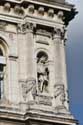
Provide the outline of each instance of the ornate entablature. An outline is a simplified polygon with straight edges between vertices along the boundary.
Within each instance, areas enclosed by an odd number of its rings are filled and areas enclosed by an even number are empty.
[[[58,5],[58,1],[55,0],[55,2],[53,2],[53,4],[49,2],[50,4],[45,3],[45,1],[37,1],[39,2],[33,1],[22,0],[17,0],[11,1],[13,0],[6,0],[8,1],[2,0],[4,1],[0,1],[0,12],[3,16],[2,20],[3,19],[4,21],[4,13],[6,17],[7,15],[8,22],[10,19],[10,22],[13,17],[15,19],[11,21],[16,21],[18,18],[18,21],[20,21],[24,19],[24,21],[27,17],[28,15],[30,20],[31,17],[35,18],[33,19],[37,18],[42,19],[47,21],[48,22],[52,21],[52,22],[56,23],[55,22],[68,24],[69,21],[73,18],[74,18],[75,13],[76,13],[74,8],[73,6],[68,4],[68,3]],[[68,16],[65,16],[66,15]],[[70,16],[71,15],[73,16]]]

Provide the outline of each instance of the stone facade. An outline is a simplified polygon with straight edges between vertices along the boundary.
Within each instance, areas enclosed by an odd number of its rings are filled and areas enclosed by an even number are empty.
[[[66,71],[65,48],[65,42],[67,38],[67,32],[66,28],[69,22],[69,21],[73,19],[76,13],[74,6],[67,3],[63,0],[24,0],[4,0],[0,2],[0,120],[0,125],[15,125],[40,124],[45,124],[52,125],[50,124],[65,125],[75,125],[78,123],[71,114],[69,110],[69,104],[68,91]]]

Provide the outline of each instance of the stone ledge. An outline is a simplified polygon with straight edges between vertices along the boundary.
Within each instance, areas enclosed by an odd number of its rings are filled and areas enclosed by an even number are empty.
[[[20,113],[13,113],[5,111],[4,112],[0,112],[0,120],[1,118],[0,123],[1,121],[2,120],[8,122],[12,121],[10,122],[14,123],[12,122],[26,123],[27,122],[28,123],[29,122],[34,123],[38,123],[36,124],[41,123],[41,124],[44,123],[54,124],[61,125],[59,124],[64,125],[74,125],[78,124],[78,121],[71,117],[72,116],[67,116],[63,114],[61,115],[50,114],[46,115],[47,114],[42,114],[30,112],[24,113],[26,114]]]

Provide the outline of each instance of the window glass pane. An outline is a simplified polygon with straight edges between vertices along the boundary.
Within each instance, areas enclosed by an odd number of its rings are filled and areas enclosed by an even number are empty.
[[[3,80],[0,80],[0,100],[3,96]]]
[[[0,64],[0,73],[3,72],[3,66],[4,65]]]
[[[3,53],[0,47],[0,56],[3,56]]]
[[[3,95],[4,89],[3,91],[4,85],[4,65],[6,64],[5,59],[4,55],[3,57],[3,52],[1,48],[0,49],[0,99],[4,98],[3,97]]]

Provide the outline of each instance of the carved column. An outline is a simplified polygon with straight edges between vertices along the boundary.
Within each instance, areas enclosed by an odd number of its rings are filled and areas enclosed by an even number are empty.
[[[35,59],[34,54],[34,44],[33,31],[34,25],[31,23],[24,23],[26,24],[19,25],[18,29],[20,32],[18,34],[19,47],[20,61],[20,75],[21,79],[23,79],[27,80],[29,78],[34,78],[35,77],[34,66],[34,57]]]
[[[34,94],[33,96],[34,90],[32,89],[35,89],[35,82],[36,84],[35,79],[36,78],[35,75],[36,75],[35,73],[35,69],[34,64],[35,66],[34,62],[35,63],[34,57],[35,59],[34,54],[34,44],[33,31],[34,25],[32,23],[28,23],[27,21],[27,23],[20,25],[19,24],[18,30],[21,32],[18,32],[19,49],[19,75],[20,87],[22,91],[21,92],[21,102],[25,103],[28,102],[26,103],[30,102],[29,103],[33,101],[34,101]]]
[[[20,23],[19,25],[18,23],[17,30],[17,37],[18,45],[18,49],[19,61],[18,59],[19,66],[18,64],[19,67],[18,78],[19,76],[18,80],[19,78],[19,82],[20,94],[20,103],[25,103],[25,101],[27,97],[26,91],[25,93],[24,90],[24,86],[26,86],[27,76],[27,69],[28,71],[27,66],[27,41],[25,39],[24,25]]]
[[[59,110],[61,106],[62,109],[63,107],[68,110],[69,109],[68,104],[68,100],[67,85],[67,81],[66,72],[66,68],[65,53],[65,47],[63,37],[64,39],[64,33],[63,29],[55,29],[55,33],[53,38],[54,46],[54,51],[55,59],[54,57],[55,63],[55,77],[54,94],[55,100],[54,104],[56,108],[57,107],[59,106]]]
[[[27,56],[27,75],[28,79],[35,78],[35,74],[34,67],[35,64],[34,59],[35,58],[34,55],[34,37],[33,32],[34,28],[34,24],[30,23],[26,23],[25,25],[26,29],[26,33],[25,38],[27,45],[27,52],[26,50]]]

